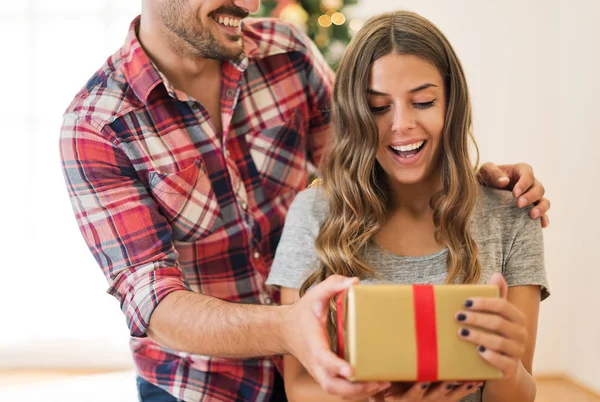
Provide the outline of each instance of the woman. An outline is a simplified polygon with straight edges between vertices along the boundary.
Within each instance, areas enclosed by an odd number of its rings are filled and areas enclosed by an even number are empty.
[[[456,335],[468,342],[475,343],[482,358],[502,371],[505,378],[483,384],[472,382],[457,384],[416,384],[404,387],[397,386],[378,399],[416,401],[534,401],[535,383],[531,375],[540,300],[548,296],[543,260],[542,234],[539,222],[529,219],[527,212],[516,207],[510,193],[478,186],[469,154],[471,107],[463,69],[449,42],[431,22],[413,13],[396,12],[378,16],[368,21],[349,46],[340,65],[335,86],[333,114],[335,133],[331,150],[322,167],[322,183],[299,194],[290,209],[268,282],[282,287],[282,303],[293,303],[313,285],[334,274],[360,278],[361,283],[495,283],[501,287],[501,299],[476,298],[466,303],[464,311],[457,311],[456,321],[476,328],[462,330]],[[332,397],[321,389],[294,357],[286,356],[284,373],[289,400],[327,400]],[[330,317],[330,331],[335,323]]]

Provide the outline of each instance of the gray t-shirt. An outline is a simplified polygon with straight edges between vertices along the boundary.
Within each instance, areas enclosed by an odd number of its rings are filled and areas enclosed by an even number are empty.
[[[471,219],[469,229],[479,248],[479,259],[482,269],[480,283],[486,283],[494,272],[501,272],[509,286],[522,285],[540,285],[542,289],[542,300],[549,296],[546,274],[544,267],[542,230],[539,220],[532,220],[528,215],[528,209],[518,209],[511,192],[480,187],[479,195]],[[314,187],[305,190],[298,194],[288,212],[284,228],[266,284],[298,289],[318,265],[314,242],[327,214],[327,205],[321,187]],[[416,257],[402,256],[386,251],[373,242],[365,251],[365,261],[378,272],[379,277],[374,276],[362,278],[360,283],[443,284],[447,274],[446,258],[447,248],[435,254]],[[463,402],[472,402],[481,401],[481,396],[479,392],[461,400]]]

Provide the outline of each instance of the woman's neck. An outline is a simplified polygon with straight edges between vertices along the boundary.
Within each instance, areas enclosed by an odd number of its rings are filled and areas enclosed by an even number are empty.
[[[409,215],[417,218],[421,218],[432,214],[431,201],[433,196],[442,189],[441,172],[437,171],[427,176],[424,180],[413,184],[402,184],[395,182],[389,181],[388,186],[390,193],[388,208],[390,213],[398,213],[404,215]]]

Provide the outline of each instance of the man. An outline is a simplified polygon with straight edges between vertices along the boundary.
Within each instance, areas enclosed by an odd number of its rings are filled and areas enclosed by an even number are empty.
[[[258,0],[143,0],[141,16],[133,21],[125,45],[106,62],[75,98],[65,114],[60,143],[65,177],[80,230],[109,282],[109,292],[119,300],[132,336],[131,345],[139,375],[138,388],[142,401],[286,400],[281,377],[275,367],[280,360],[269,356],[292,353],[331,394],[349,397],[367,397],[390,385],[383,383],[354,384],[346,380],[351,367],[330,351],[323,327],[329,299],[356,280],[334,276],[316,287],[293,306],[276,306],[278,293],[264,285],[289,205],[298,191],[306,187],[309,164],[317,165],[329,132],[329,110],[333,74],[307,36],[287,24],[273,20],[245,20],[259,6]],[[508,186],[511,177],[521,206],[537,203],[531,215],[544,218],[549,205],[527,164],[499,168],[490,164],[484,173],[496,186]]]

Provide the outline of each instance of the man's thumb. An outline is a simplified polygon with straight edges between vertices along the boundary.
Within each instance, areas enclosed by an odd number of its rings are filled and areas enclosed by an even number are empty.
[[[339,293],[353,285],[358,283],[358,278],[354,277],[346,277],[339,275],[332,275],[322,282],[318,284],[309,292],[314,301],[315,311],[317,316],[321,316],[323,312],[329,305],[330,300]]]

